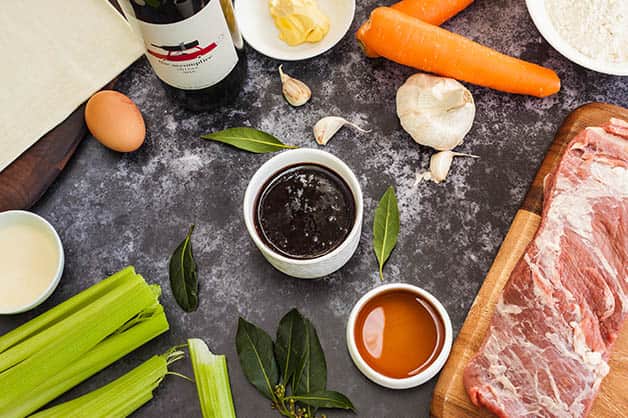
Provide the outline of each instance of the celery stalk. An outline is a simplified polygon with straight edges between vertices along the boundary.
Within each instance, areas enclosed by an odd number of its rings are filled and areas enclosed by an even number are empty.
[[[137,276],[127,280],[76,312],[71,314],[53,325],[9,348],[0,355],[0,372],[4,371],[41,351],[50,349],[51,341],[64,345],[66,349],[72,350],[80,356],[79,346],[68,346],[67,341],[74,341],[70,335],[81,336],[79,342],[93,346],[101,339],[113,332],[145,307],[155,301],[153,294],[143,280],[139,280]],[[69,339],[64,341],[57,338],[59,336]],[[86,326],[92,324],[97,326],[91,326],[85,331]],[[2,386],[2,381],[0,376],[0,386]]]
[[[134,267],[130,266],[114,274],[47,311],[17,328],[1,336],[0,337],[0,354],[16,344],[32,336],[83,308],[122,283],[129,275],[135,275]]]
[[[30,388],[37,385],[75,361],[115,331],[154,300],[154,296],[148,287],[133,282],[131,286],[117,288],[65,320],[56,324],[32,338],[36,351],[30,348],[27,340],[4,353],[0,358],[0,363],[4,371],[0,376],[0,387],[7,388],[19,393],[28,392]],[[9,366],[7,371],[5,364]]]
[[[152,392],[144,393],[132,399],[129,399],[128,403],[118,408],[111,411],[111,417],[126,417],[130,415],[142,406],[152,400],[153,396]]]
[[[181,358],[183,352],[172,351],[160,356],[155,356],[121,377],[94,391],[72,400],[32,415],[33,418],[55,418],[78,417],[103,418],[127,416],[152,398],[152,391],[157,388],[167,373],[169,364]]]
[[[213,355],[203,340],[194,338],[188,340],[188,345],[194,373],[203,418],[236,418],[230,386],[228,370],[226,362],[226,357],[223,355]]]
[[[32,415],[37,418],[58,417],[81,416],[92,418],[114,416],[111,411],[123,410],[128,402],[132,402],[138,397],[145,399],[146,394],[150,394],[158,385],[167,371],[166,364],[160,357],[155,356],[121,377],[98,389],[72,400]]]
[[[0,387],[4,389],[0,401],[0,417],[22,417],[36,410],[54,398],[169,328],[162,308],[157,299],[158,290],[149,285],[129,267],[95,285],[13,331],[0,337]]]
[[[116,361],[158,335],[168,330],[168,323],[161,307],[161,312],[149,319],[120,334],[114,335],[108,338],[75,363],[69,366],[43,384],[34,389],[31,394],[26,394],[21,405],[15,409],[16,416],[26,416],[78,384]]]

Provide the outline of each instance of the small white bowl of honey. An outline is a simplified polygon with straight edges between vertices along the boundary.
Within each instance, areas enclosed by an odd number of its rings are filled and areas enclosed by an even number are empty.
[[[453,337],[451,321],[447,312],[441,303],[430,293],[416,286],[408,284],[386,284],[371,290],[358,301],[352,310],[348,320],[346,334],[348,350],[355,365],[370,380],[382,386],[393,389],[405,389],[418,386],[426,382],[436,375],[444,365],[450,353]]]

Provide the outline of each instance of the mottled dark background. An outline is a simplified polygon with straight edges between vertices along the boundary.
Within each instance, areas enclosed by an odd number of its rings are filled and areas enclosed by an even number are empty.
[[[402,224],[398,245],[385,269],[386,283],[407,282],[421,286],[436,295],[448,309],[457,332],[560,122],[572,109],[594,100],[628,106],[627,79],[590,72],[564,59],[543,40],[529,17],[523,0],[499,1],[480,0],[444,26],[500,51],[553,68],[564,83],[559,94],[543,99],[505,94],[469,85],[477,105],[476,121],[460,150],[480,155],[480,160],[456,159],[447,183],[414,185],[416,171],[427,167],[431,150],[417,146],[401,128],[395,113],[395,91],[414,70],[386,61],[364,59],[352,34],[379,0],[358,1],[357,15],[350,33],[332,51],[309,61],[284,64],[284,70],[310,84],[315,95],[307,105],[295,110],[282,99],[277,67],[280,63],[248,49],[249,78],[236,103],[220,111],[196,115],[171,104],[144,58],[122,74],[116,88],[130,96],[142,110],[149,131],[145,146],[128,156],[106,150],[91,137],[84,141],[62,175],[34,209],[57,227],[66,251],[66,269],[58,289],[45,304],[30,314],[0,318],[0,332],[6,331],[125,266],[132,263],[150,282],[161,284],[171,330],[70,392],[64,399],[94,388],[189,337],[203,337],[215,352],[227,354],[237,412],[243,418],[276,416],[269,404],[244,379],[233,344],[239,314],[274,334],[279,317],[296,306],[316,324],[329,365],[329,387],[346,393],[358,408],[358,417],[427,417],[435,379],[414,390],[392,391],[371,383],[353,366],[345,346],[345,322],[352,306],[363,293],[380,284],[371,244],[372,218],[376,202],[389,184],[396,185]],[[358,252],[342,270],[320,281],[293,280],[272,269],[248,238],[241,214],[243,194],[250,176],[272,155],[254,155],[199,139],[199,135],[232,126],[248,125],[271,132],[284,141],[304,147],[317,147],[310,129],[321,116],[341,115],[373,130],[366,136],[344,129],[324,148],[348,162],[359,178],[365,195],[365,222]],[[193,243],[200,274],[201,300],[199,311],[186,315],[175,304],[168,283],[167,260],[192,223],[197,225]],[[189,417],[200,416],[194,385],[171,376],[136,416]],[[331,412],[331,418],[351,415]]]

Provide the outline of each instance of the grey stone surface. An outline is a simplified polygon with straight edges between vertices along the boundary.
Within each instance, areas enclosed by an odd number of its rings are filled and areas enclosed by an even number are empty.
[[[122,74],[116,88],[132,97],[142,111],[149,129],[146,144],[136,153],[124,155],[107,150],[92,138],[85,139],[67,168],[34,209],[58,229],[66,250],[66,269],[59,288],[45,304],[29,314],[0,318],[0,332],[6,331],[130,263],[151,282],[161,284],[171,330],[70,392],[63,400],[92,389],[130,369],[143,360],[191,337],[203,337],[214,351],[228,356],[234,398],[240,418],[278,416],[244,379],[235,351],[234,338],[239,314],[274,334],[279,317],[296,306],[316,324],[329,364],[329,387],[346,393],[356,405],[360,417],[427,417],[435,379],[415,390],[391,391],[369,382],[353,365],[345,347],[345,322],[352,306],[363,293],[380,284],[371,244],[373,213],[378,199],[390,183],[397,187],[402,225],[399,242],[386,267],[384,283],[407,282],[421,286],[436,295],[448,309],[457,333],[521,201],[561,121],[572,109],[594,100],[628,106],[627,79],[590,72],[566,60],[545,42],[534,27],[521,0],[478,2],[444,26],[496,49],[556,69],[563,82],[561,93],[545,99],[516,96],[469,85],[477,105],[476,121],[460,150],[480,155],[480,160],[457,159],[445,184],[424,183],[414,186],[416,170],[426,168],[431,151],[416,145],[400,127],[395,111],[395,91],[414,70],[383,60],[364,59],[352,34],[378,1],[358,1],[357,16],[350,33],[332,51],[310,61],[284,64],[285,71],[311,85],[314,94],[310,103],[296,110],[282,100],[276,61],[248,49],[249,76],[241,96],[231,106],[209,114],[190,114],[169,101],[144,58]],[[294,145],[317,148],[310,130],[320,116],[341,115],[373,130],[366,136],[344,129],[324,148],[346,161],[359,177],[365,196],[365,221],[359,250],[342,270],[320,281],[301,281],[281,275],[264,260],[247,235],[241,214],[243,194],[250,176],[272,155],[255,155],[199,139],[199,135],[232,126],[247,125],[263,129]],[[201,284],[200,307],[195,313],[186,314],[175,304],[168,283],[167,265],[169,256],[192,223],[198,225],[193,240]],[[194,385],[171,376],[135,416],[200,417]],[[332,418],[351,415],[331,412]]]

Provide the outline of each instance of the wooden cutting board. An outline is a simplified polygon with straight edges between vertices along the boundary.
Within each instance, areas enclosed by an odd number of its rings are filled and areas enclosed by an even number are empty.
[[[493,417],[494,415],[473,405],[468,398],[462,382],[463,371],[468,361],[478,350],[483,341],[497,300],[515,265],[522,255],[538,228],[541,217],[544,178],[557,164],[568,142],[585,127],[598,126],[606,122],[612,117],[619,117],[628,120],[628,110],[614,105],[599,103],[590,103],[576,109],[567,117],[559,129],[551,146],[525,198],[523,205],[518,211],[469,313],[461,330],[452,348],[451,354],[441,374],[433,395],[431,407],[431,416],[435,418],[462,418]],[[603,382],[598,396],[589,417],[594,418],[613,418],[626,417],[628,413],[628,326],[625,326],[616,343],[609,362],[611,370]]]
[[[87,132],[84,117],[85,103],[77,109],[65,120],[45,135],[0,173],[0,212],[15,209],[28,209],[37,202],[63,170]],[[103,87],[105,89],[113,88],[115,80]],[[116,0],[109,0],[116,8],[120,11]]]
[[[64,121],[44,136],[7,167],[0,174],[0,211],[19,209],[28,209],[37,202],[65,167],[81,141],[85,136],[87,131],[83,115],[85,104],[76,110]]]

